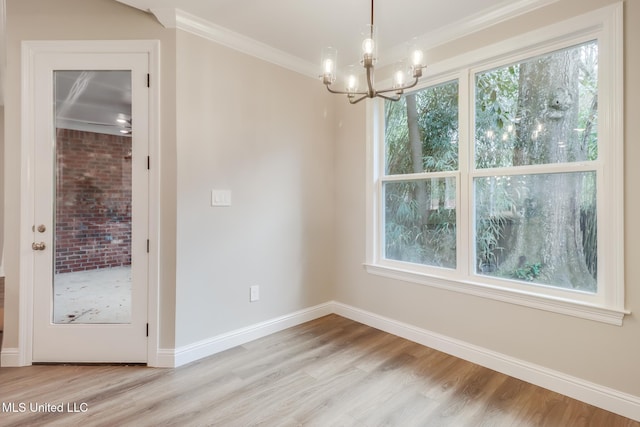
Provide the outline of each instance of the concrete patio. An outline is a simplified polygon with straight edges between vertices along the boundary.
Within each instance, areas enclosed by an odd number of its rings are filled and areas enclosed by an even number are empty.
[[[107,324],[120,323],[129,323],[131,319],[131,266],[126,266],[69,273],[57,274],[54,279],[54,323],[62,324],[77,323]]]

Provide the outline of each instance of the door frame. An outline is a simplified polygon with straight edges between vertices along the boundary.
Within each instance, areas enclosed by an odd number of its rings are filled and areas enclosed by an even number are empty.
[[[147,366],[157,366],[161,363],[159,355],[159,330],[160,204],[160,133],[159,128],[160,106],[160,42],[156,40],[120,40],[66,41],[22,41],[22,62],[21,87],[22,92],[21,123],[21,191],[20,210],[21,214],[20,247],[19,314],[18,337],[18,366],[27,366],[32,364],[33,315],[34,291],[34,252],[31,247],[33,236],[32,227],[35,223],[34,199],[35,191],[34,168],[35,154],[35,104],[36,100],[35,85],[35,59],[39,54],[74,53],[146,53],[149,58],[150,87],[149,92],[149,153],[150,157],[148,207],[149,211],[148,224],[149,247],[148,272],[148,317],[149,331],[147,343]]]

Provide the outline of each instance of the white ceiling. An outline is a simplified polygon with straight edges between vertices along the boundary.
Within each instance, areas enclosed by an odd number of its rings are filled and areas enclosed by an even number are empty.
[[[370,20],[371,0],[115,0],[128,5],[152,13],[167,27],[175,27],[190,31],[270,61],[309,75],[318,76],[322,47],[331,46],[338,48],[338,62],[343,66],[359,62],[360,31]],[[417,36],[426,49],[558,0],[378,0],[375,4],[375,24],[378,28],[379,55],[381,64],[389,64],[403,57],[406,43]]]

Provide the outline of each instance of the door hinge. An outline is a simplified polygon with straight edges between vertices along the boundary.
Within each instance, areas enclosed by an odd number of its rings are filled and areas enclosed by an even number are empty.
[[[149,325],[147,322],[146,327],[146,337],[150,336],[149,335]]]
[[[146,250],[148,254],[150,251],[150,242],[148,238],[147,240],[147,245]]]
[[[150,170],[150,156],[147,156],[147,169]]]
[[[148,72],[147,77],[147,87],[150,88],[150,75]]]

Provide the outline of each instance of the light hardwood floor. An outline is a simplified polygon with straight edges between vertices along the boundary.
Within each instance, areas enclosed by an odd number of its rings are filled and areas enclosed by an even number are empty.
[[[640,426],[637,422],[613,414],[479,366],[335,315],[331,315],[286,330],[177,369],[156,369],[137,366],[36,366],[21,368],[0,368],[0,399],[3,403],[0,424],[5,427],[50,425],[81,426],[356,426],[590,426],[598,427]],[[63,405],[63,413],[37,411],[35,404]],[[25,412],[7,412],[12,402],[16,411],[23,405]]]

